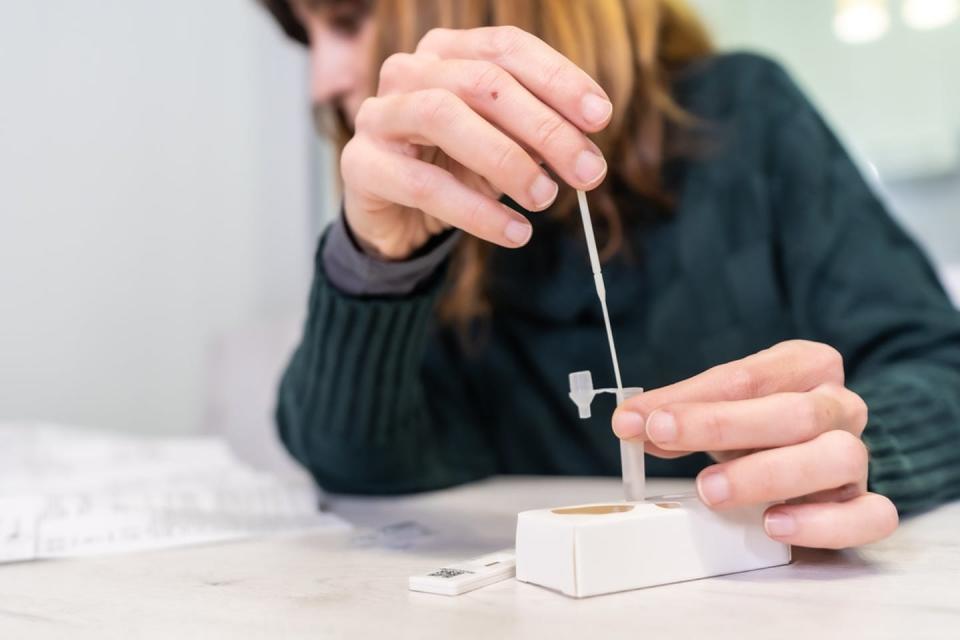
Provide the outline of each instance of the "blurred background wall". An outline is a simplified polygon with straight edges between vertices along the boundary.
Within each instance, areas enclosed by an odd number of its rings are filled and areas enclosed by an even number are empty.
[[[747,49],[768,53],[785,65],[859,159],[866,173],[875,180],[901,221],[924,242],[941,264],[960,262],[960,15],[960,2],[953,0],[693,0],[723,49]]]
[[[0,2],[0,419],[40,418],[143,432],[187,433],[210,429],[231,431],[238,445],[256,453],[271,432],[272,393],[281,367],[295,341],[305,305],[315,238],[337,197],[330,183],[330,152],[312,137],[307,108],[306,56],[284,38],[252,0],[46,0],[42,2]],[[960,261],[960,73],[960,24],[956,19],[937,29],[919,30],[905,25],[901,0],[695,0],[722,46],[767,52],[785,64],[845,139],[899,216],[932,252],[941,268]],[[840,10],[861,2],[874,6],[861,11],[839,32],[835,25]],[[876,6],[886,10],[886,28],[877,28]]]
[[[0,3],[0,418],[43,418],[142,431],[189,432],[202,427],[207,357],[216,336],[245,324],[303,308],[312,248],[310,209],[314,172],[303,51],[285,41],[254,2],[245,0],[50,0]]]

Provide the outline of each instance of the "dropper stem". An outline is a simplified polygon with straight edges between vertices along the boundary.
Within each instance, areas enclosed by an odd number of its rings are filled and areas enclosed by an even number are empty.
[[[615,377],[617,392],[617,404],[618,406],[625,400],[619,364],[613,338],[612,329],[606,302],[605,295],[600,297],[602,311],[604,319],[608,341]]]
[[[593,227],[585,192],[581,190],[577,190],[578,201],[586,239],[589,257],[596,288],[601,305],[615,377],[617,392],[617,406],[623,402],[623,388],[618,358],[615,347],[606,299],[606,294]]]

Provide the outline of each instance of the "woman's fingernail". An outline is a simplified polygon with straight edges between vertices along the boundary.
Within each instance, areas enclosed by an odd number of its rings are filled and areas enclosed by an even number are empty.
[[[587,184],[591,184],[597,181],[605,174],[607,166],[604,157],[590,150],[582,150],[576,160],[575,169],[575,173],[578,179]]]
[[[530,193],[533,202],[538,210],[548,207],[555,199],[558,193],[559,187],[557,183],[544,174],[540,174],[533,183],[530,189]]]
[[[774,538],[791,536],[796,533],[797,527],[795,518],[787,513],[780,511],[771,511],[765,516],[764,523],[764,527],[766,532],[769,536]]]
[[[723,502],[730,498],[730,482],[722,471],[704,472],[698,477],[697,482],[698,493],[703,501],[709,506],[713,506]]]
[[[587,94],[583,96],[581,103],[582,113],[585,120],[589,123],[595,125],[601,124],[607,120],[612,112],[612,103],[608,100],[596,94]]]
[[[631,411],[623,410],[619,410],[614,413],[612,424],[615,434],[620,438],[626,439],[635,437],[643,433],[644,427],[644,422],[643,417],[639,414]]]
[[[528,223],[520,222],[512,219],[506,226],[504,232],[506,238],[516,245],[524,245],[528,241],[532,234],[532,226]]]
[[[649,439],[656,443],[667,444],[673,442],[677,436],[677,428],[675,419],[673,415],[665,411],[657,410],[652,413],[648,419],[646,425],[646,433]]]

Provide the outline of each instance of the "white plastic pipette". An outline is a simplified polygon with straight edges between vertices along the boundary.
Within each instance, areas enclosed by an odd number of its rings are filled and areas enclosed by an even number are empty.
[[[618,406],[625,400],[624,392],[606,299],[606,294],[593,227],[585,192],[577,189],[577,195],[594,282],[601,305],[615,377],[617,392],[616,396]],[[642,501],[645,496],[644,440],[620,440],[622,474],[626,501]]]

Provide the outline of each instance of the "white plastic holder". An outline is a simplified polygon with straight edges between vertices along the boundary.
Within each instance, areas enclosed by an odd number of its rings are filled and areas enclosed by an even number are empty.
[[[705,506],[695,493],[644,499],[643,441],[621,441],[621,459],[626,502],[584,505],[521,512],[518,516],[516,543],[516,576],[518,580],[546,587],[574,597],[585,597],[783,565],[791,562],[790,546],[768,538],[763,528],[763,515],[769,504],[715,512]],[[639,388],[611,389],[594,389],[590,371],[570,373],[570,398],[577,405],[581,419],[591,417],[591,401],[597,393],[616,393],[620,402],[643,391]]]
[[[649,499],[645,501],[587,505],[520,512],[518,516],[516,543],[516,578],[578,598],[667,584],[788,564],[791,558],[790,546],[767,538],[763,528],[763,514],[767,505],[724,511],[713,511],[701,503],[695,493]]]
[[[620,440],[621,467],[626,501],[638,501],[644,499],[645,483],[645,449],[643,439]],[[618,406],[625,400],[643,393],[643,388],[631,387],[620,389],[607,388],[594,389],[590,370],[569,373],[570,397],[578,409],[580,419],[591,418],[591,404],[596,394],[605,393],[616,395]]]

